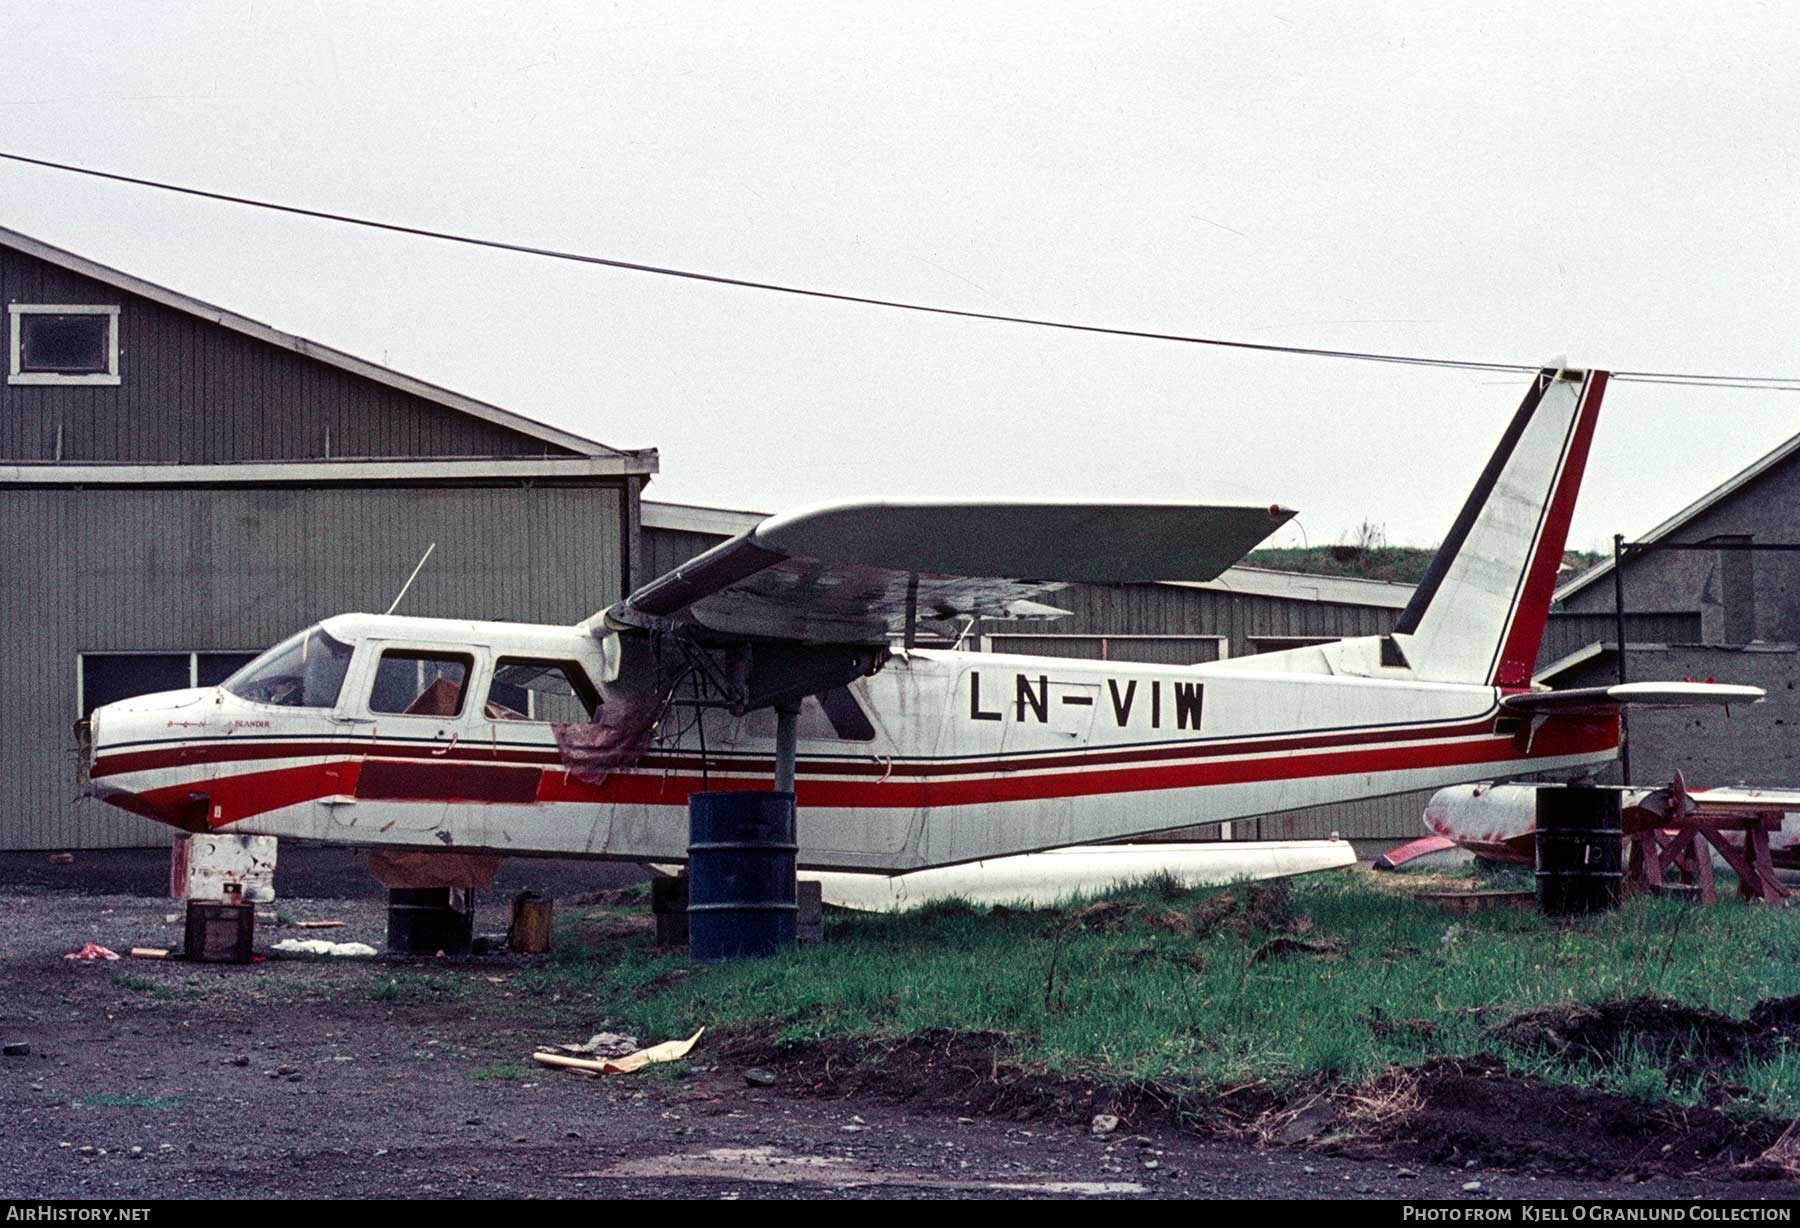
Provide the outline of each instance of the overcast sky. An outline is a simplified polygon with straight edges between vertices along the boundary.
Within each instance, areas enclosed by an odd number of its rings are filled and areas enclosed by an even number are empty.
[[[241,194],[603,256],[971,309],[1263,341],[1531,363],[1557,355],[1614,368],[1800,375],[1800,10],[1794,6],[1330,5],[1289,3],[600,5],[33,4],[7,0],[0,149]],[[1403,543],[1439,538],[1524,388],[1514,377],[1246,354],[811,302],[374,233],[0,163],[0,224],[600,441],[662,450],[652,498],[769,510],[826,497],[896,493],[1286,502],[1313,544],[1342,541],[1366,518]],[[1643,531],[1800,429],[1800,395],[1619,385],[1608,399],[1573,537],[1580,547]]]

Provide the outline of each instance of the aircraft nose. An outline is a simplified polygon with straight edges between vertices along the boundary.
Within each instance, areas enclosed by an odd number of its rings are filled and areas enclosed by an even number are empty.
[[[190,771],[183,770],[179,763],[158,758],[161,746],[175,733],[205,727],[201,713],[179,712],[196,704],[205,691],[166,692],[123,700],[96,708],[85,723],[85,788],[88,796],[140,816],[191,831],[205,831],[209,803],[202,782]]]

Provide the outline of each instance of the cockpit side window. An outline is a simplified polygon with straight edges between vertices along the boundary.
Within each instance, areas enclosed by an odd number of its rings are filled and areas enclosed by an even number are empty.
[[[220,684],[229,693],[252,702],[282,706],[329,709],[336,706],[354,649],[316,626],[294,636],[257,657]]]
[[[474,658],[466,654],[397,648],[383,650],[375,675],[369,701],[370,712],[445,717],[455,717],[461,713]]]
[[[498,721],[531,721],[561,723],[584,723],[592,721],[600,702],[599,694],[578,662],[501,656],[497,663],[483,712],[488,719]]]

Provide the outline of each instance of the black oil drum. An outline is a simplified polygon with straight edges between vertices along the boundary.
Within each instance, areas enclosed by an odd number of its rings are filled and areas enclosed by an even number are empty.
[[[255,914],[254,905],[239,903],[217,903],[189,900],[186,913],[184,956],[188,960],[198,962],[244,964],[252,962]]]
[[[1623,880],[1620,790],[1608,788],[1576,786],[1538,788],[1536,796],[1536,881],[1539,909],[1550,916],[1576,916],[1613,909],[1620,902]]]
[[[722,791],[692,794],[689,800],[688,926],[690,959],[703,963],[771,954],[795,943],[798,911],[796,888],[796,812],[793,792]]]
[[[390,953],[434,955],[441,951],[446,955],[467,955],[472,947],[473,910],[465,905],[469,892],[463,889],[441,888],[392,888],[389,893],[387,948]]]

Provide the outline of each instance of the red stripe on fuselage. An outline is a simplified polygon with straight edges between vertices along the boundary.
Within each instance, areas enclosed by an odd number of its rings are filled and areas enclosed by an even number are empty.
[[[1514,763],[1528,771],[1532,760],[1607,751],[1617,746],[1617,720],[1552,718],[1537,732],[1528,758],[1510,736],[1422,744],[1283,754],[1221,762],[1194,762],[1071,772],[1010,773],[958,780],[907,778],[836,780],[819,777],[837,771],[838,764],[801,762],[797,791],[801,806],[882,809],[963,806],[1461,766]],[[587,784],[560,770],[539,772],[534,796],[527,799],[512,792],[523,782],[509,782],[506,796],[494,796],[486,781],[459,771],[459,764],[440,761],[407,765],[414,773],[440,772],[442,783],[419,781],[420,796],[382,796],[384,802],[428,801],[477,803],[532,800],[536,803],[682,805],[690,793],[708,789],[765,789],[771,786],[766,772],[737,778],[715,770],[706,775],[638,769],[616,772],[597,785]],[[128,809],[164,816],[203,790],[209,798],[215,827],[289,806],[338,795],[359,795],[357,762],[339,761],[233,775],[142,791]],[[465,781],[463,789],[488,796],[461,796],[455,780]]]
[[[1473,720],[1438,726],[1400,726],[1274,737],[1247,737],[1231,741],[1178,742],[1075,753],[1047,751],[948,759],[808,759],[813,773],[890,778],[898,776],[926,777],[1121,765],[1183,759],[1260,754],[1399,742],[1472,737],[1495,732],[1497,718],[1489,713]],[[100,755],[89,775],[93,778],[203,764],[271,759],[337,757],[426,760],[436,764],[563,766],[555,748],[485,747],[477,740],[452,749],[443,744],[402,744],[351,739],[292,742],[213,739]],[[772,758],[767,755],[721,755],[705,759],[707,772],[772,772]],[[691,751],[651,750],[644,753],[647,763],[658,770],[701,772],[702,760]]]
[[[542,748],[462,746],[450,754],[446,743],[426,744],[384,742],[374,739],[349,739],[305,741],[255,741],[239,738],[217,738],[153,746],[145,749],[110,753],[101,750],[90,773],[91,778],[192,765],[274,759],[337,757],[399,759],[424,759],[442,762],[504,763],[561,766],[560,753],[553,747]]]

